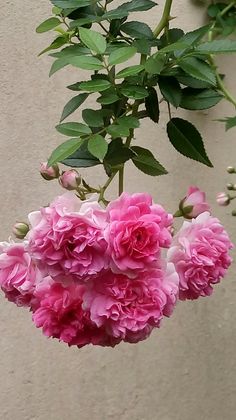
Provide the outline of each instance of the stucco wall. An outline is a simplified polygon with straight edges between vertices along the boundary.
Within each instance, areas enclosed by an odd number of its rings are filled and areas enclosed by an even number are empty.
[[[161,329],[153,333],[150,339],[137,345],[120,345],[114,349],[90,347],[78,350],[47,339],[32,325],[29,314],[0,298],[0,419],[5,420],[166,420],[236,420],[236,293],[235,266],[210,299],[180,304],[171,319],[164,322]],[[49,0],[9,0],[1,3],[0,44],[1,55],[0,74],[0,236],[2,240],[8,238],[11,226],[16,219],[24,219],[28,212],[48,202],[60,190],[56,183],[46,183],[40,179],[37,169],[40,160],[45,160],[58,140],[54,127],[58,121],[62,107],[71,95],[64,87],[76,81],[78,71],[62,70],[49,80],[50,57],[37,58],[37,54],[48,42],[50,35],[35,35],[35,26],[49,15]],[[215,195],[230,178],[225,171],[226,165],[235,163],[235,131],[224,132],[223,125],[211,121],[226,115],[234,115],[230,104],[222,103],[211,112],[179,113],[190,117],[204,134],[209,155],[214,163],[214,170],[186,160],[176,153],[167,140],[165,134],[166,109],[163,104],[161,124],[157,127],[151,123],[144,123],[137,135],[137,143],[149,142],[161,162],[169,169],[170,175],[160,178],[151,178],[143,176],[132,167],[128,169],[126,188],[130,191],[149,191],[156,199],[173,211],[189,184],[193,183],[208,191],[208,198],[215,211],[235,238],[236,230],[236,220],[229,216],[229,211],[215,207]],[[189,30],[203,22],[203,12],[187,0],[175,0],[174,15],[179,16],[173,24]],[[223,57],[221,61],[222,72],[227,71],[227,83],[236,93],[235,80],[236,63],[235,58]],[[156,18],[151,10],[149,14],[149,24],[154,26]],[[91,176],[97,176],[97,168]],[[160,9],[164,2],[160,1]]]

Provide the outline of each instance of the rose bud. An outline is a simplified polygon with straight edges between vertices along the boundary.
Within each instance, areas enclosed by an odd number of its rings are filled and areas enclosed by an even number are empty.
[[[59,172],[59,168],[57,164],[55,164],[49,167],[47,166],[47,162],[42,162],[40,166],[40,173],[43,178],[48,181],[58,178],[60,173]]]
[[[231,199],[230,195],[224,192],[221,192],[217,194],[217,196],[216,200],[218,204],[218,205],[223,206],[228,206],[230,203]]]
[[[231,174],[236,173],[236,169],[234,167],[230,166],[227,167],[227,172]]]
[[[197,187],[193,186],[190,186],[187,193],[186,197],[180,202],[178,214],[188,219],[196,218],[197,216],[206,211],[210,212],[210,207],[208,203],[206,201],[206,196],[204,192],[200,191]]]
[[[68,190],[76,190],[80,184],[81,182],[81,177],[79,173],[74,169],[70,169],[72,170],[64,171],[62,174],[59,178],[59,182],[62,187]]]
[[[29,225],[27,223],[21,222],[16,222],[12,230],[17,239],[24,239],[29,230]]]

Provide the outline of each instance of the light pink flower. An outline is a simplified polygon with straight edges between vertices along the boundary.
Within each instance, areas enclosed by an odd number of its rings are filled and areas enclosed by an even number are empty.
[[[25,249],[26,245],[23,243],[18,244],[14,243],[1,244],[0,263],[0,286],[8,300],[15,303],[18,306],[29,306],[36,283],[37,284],[42,280],[42,276],[29,254]]]
[[[218,283],[224,276],[232,260],[228,252],[232,248],[232,244],[227,233],[217,218],[211,217],[209,213],[205,212],[200,215],[195,219],[190,222],[185,222],[173,241],[173,245],[168,251],[168,260],[174,263],[180,279],[180,299],[196,299],[201,296],[210,296],[213,290],[213,284]]]
[[[103,233],[106,226],[106,213],[97,202],[82,202],[72,193],[69,192],[57,198],[49,207],[43,208],[39,211],[30,214],[29,218],[32,228],[28,235],[30,251],[37,260],[47,268],[49,274],[55,279],[63,280],[64,276],[76,280],[86,280],[88,277],[96,274],[108,265],[106,254],[105,256],[107,245]]]
[[[81,347],[87,344],[93,344],[105,346],[113,346],[120,341],[113,339],[106,334],[104,330],[92,323],[89,317],[89,313],[84,311],[82,307],[84,286],[72,284],[69,286],[65,287],[60,283],[45,281],[36,289],[35,296],[35,301],[33,311],[33,320],[37,328],[42,328],[43,334],[48,337],[56,338],[70,345],[74,345]]]
[[[230,199],[230,195],[225,193],[226,192],[219,192],[217,195],[216,202],[217,200],[218,205],[223,206],[227,206],[229,205],[231,200]]]
[[[105,232],[105,236],[108,243],[108,249],[111,259],[111,265],[112,271],[124,273],[130,277],[135,277],[139,271],[145,270],[149,266],[158,261],[160,257],[160,248],[169,246],[171,242],[171,234],[170,230],[172,222],[172,216],[165,211],[160,205],[153,204],[151,196],[144,193],[130,195],[124,192],[118,199],[109,204],[107,210],[109,223]]]
[[[191,218],[195,218],[200,214],[206,211],[210,211],[210,207],[208,203],[206,201],[206,195],[205,193],[200,191],[197,187],[193,186],[190,186],[188,190],[187,195],[182,201],[180,206],[183,213],[185,217],[191,219]]]
[[[79,173],[74,169],[72,169],[70,170],[64,171],[60,177],[59,178],[59,182],[62,187],[68,190],[76,190],[80,184],[81,182],[81,177]]]
[[[172,312],[178,293],[178,274],[173,272],[173,265],[166,274],[162,269],[154,269],[141,273],[139,277],[131,279],[121,274],[115,274],[109,271],[93,280],[84,295],[84,305],[85,309],[89,310],[91,319],[99,327],[104,327],[107,333],[114,337],[131,343],[146,339],[150,334],[154,327],[159,327],[162,319],[164,315],[169,316]]]

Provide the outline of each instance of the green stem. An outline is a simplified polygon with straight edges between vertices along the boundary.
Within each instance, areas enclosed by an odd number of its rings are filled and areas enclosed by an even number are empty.
[[[124,189],[124,165],[122,165],[121,169],[119,171],[119,196],[123,193]]]
[[[167,25],[170,19],[170,13],[172,5],[172,1],[174,0],[166,0],[165,6],[164,8],[162,17],[159,23],[155,29],[154,28],[153,34],[156,39],[158,36]]]

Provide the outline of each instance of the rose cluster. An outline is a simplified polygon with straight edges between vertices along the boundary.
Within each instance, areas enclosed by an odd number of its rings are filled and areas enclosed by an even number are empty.
[[[186,198],[181,201],[181,212],[186,214],[188,219],[178,233],[173,238],[173,216],[167,213],[162,206],[153,203],[151,195],[139,193],[131,195],[124,193],[116,200],[112,201],[105,210],[97,201],[89,200],[81,201],[72,191],[58,197],[48,206],[29,214],[30,229],[21,243],[0,243],[0,285],[7,299],[17,305],[29,308],[32,313],[33,322],[48,337],[54,337],[70,345],[81,347],[90,343],[103,346],[114,346],[122,341],[133,343],[146,339],[155,327],[159,327],[163,318],[171,315],[178,299],[193,299],[211,294],[215,283],[220,282],[231,262],[229,251],[232,245],[226,232],[218,220],[210,215],[204,194],[195,188],[190,188]]]

